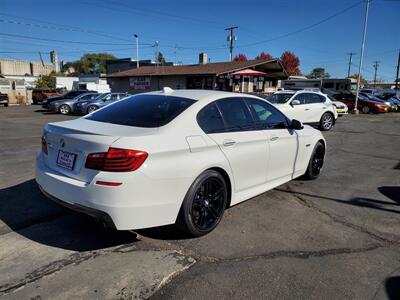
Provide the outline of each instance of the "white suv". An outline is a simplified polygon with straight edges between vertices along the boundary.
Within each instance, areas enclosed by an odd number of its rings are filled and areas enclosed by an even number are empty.
[[[269,101],[282,111],[286,115],[290,118],[298,120],[304,123],[318,126],[320,130],[326,131],[331,129],[335,122],[338,116],[338,114],[331,100],[324,94],[320,92],[308,91],[303,90],[301,91],[289,91],[279,91],[266,98]]]

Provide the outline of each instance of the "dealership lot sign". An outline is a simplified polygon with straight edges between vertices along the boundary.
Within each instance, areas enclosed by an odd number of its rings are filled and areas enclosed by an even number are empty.
[[[130,78],[130,87],[136,90],[149,90],[150,88],[150,77],[137,77],[135,78]]]

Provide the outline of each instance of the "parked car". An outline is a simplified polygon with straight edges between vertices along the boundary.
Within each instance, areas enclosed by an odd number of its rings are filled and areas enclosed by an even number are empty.
[[[384,103],[387,107],[388,111],[397,111],[397,107],[393,102],[388,99],[387,100],[383,100],[377,97],[372,94],[366,93],[361,93],[359,94],[368,98],[368,99],[373,101],[378,102]]]
[[[359,95],[357,106],[357,109],[362,112],[365,113],[371,113],[369,112],[378,113],[384,113],[388,111],[388,110],[387,106],[383,103],[370,100],[366,97],[360,94]],[[336,94],[332,95],[333,98],[342,102],[346,104],[347,105],[349,110],[354,110],[355,104],[355,98],[356,98],[354,94],[346,93],[339,93],[341,94]]]
[[[194,236],[201,236],[213,230],[222,218],[225,208],[244,201],[302,175],[310,179],[318,177],[324,164],[326,142],[321,132],[296,120],[287,118],[282,112],[265,100],[255,96],[208,90],[175,90],[166,88],[162,91],[131,96],[81,118],[45,125],[41,149],[36,154],[36,180],[42,192],[50,198],[70,208],[95,216],[119,230],[137,229],[172,224]]]
[[[384,93],[376,96],[379,98],[386,101],[387,100],[388,100],[394,103],[397,107],[397,111],[400,112],[400,100],[395,92],[392,92],[388,93]]]
[[[318,92],[302,90],[298,91],[291,91],[285,90],[283,91],[279,91],[266,98],[290,118],[296,119],[306,124],[317,125],[319,129],[325,131],[330,130],[335,123],[338,116],[336,109],[329,98],[325,94]]]
[[[80,102],[81,101],[87,101],[96,98],[98,95],[98,93],[83,93],[71,99],[65,99],[51,102],[49,105],[49,110],[56,113],[60,113],[65,115],[68,114],[73,113],[74,111],[75,104]]]
[[[63,94],[61,93],[55,89],[33,89],[32,92],[32,98],[33,104],[38,104],[44,102],[42,101],[50,97],[60,96]]]
[[[42,105],[43,108],[48,109],[51,102],[67,99],[72,99],[81,94],[90,92],[92,93],[96,93],[95,91],[81,90],[72,90],[74,91],[70,91],[60,96],[52,97],[46,98],[48,99],[43,100]]]
[[[126,93],[104,93],[99,95],[95,98],[90,100],[76,102],[74,105],[74,112],[78,114],[85,114],[90,113],[100,108],[122,99],[128,96],[130,96],[130,94]]]
[[[9,103],[9,99],[8,94],[4,93],[1,93],[0,91],[0,105],[4,105],[4,107],[8,107]]]
[[[330,99],[332,103],[335,107],[339,117],[344,115],[348,113],[348,106],[344,103],[340,101],[337,100],[330,95],[327,95],[329,99]]]

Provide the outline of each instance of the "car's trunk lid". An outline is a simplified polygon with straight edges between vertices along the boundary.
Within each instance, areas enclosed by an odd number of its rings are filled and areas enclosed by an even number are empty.
[[[83,118],[75,120],[55,123],[49,123],[45,128],[44,134],[47,143],[48,155],[44,155],[45,164],[50,168],[69,177],[86,182],[90,182],[99,171],[88,169],[85,168],[86,157],[90,153],[107,152],[110,146],[122,136],[138,136],[147,135],[156,130],[155,128],[146,128],[132,127],[88,120]]]

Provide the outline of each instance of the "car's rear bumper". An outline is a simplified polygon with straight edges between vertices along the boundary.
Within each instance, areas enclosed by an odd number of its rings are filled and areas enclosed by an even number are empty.
[[[46,166],[43,160],[42,152],[38,151],[36,158],[36,180],[44,194],[70,208],[96,217],[106,221],[118,230],[126,230],[146,228],[171,224],[175,223],[188,184],[190,185],[189,181],[180,186],[180,182],[175,182],[175,186],[171,181],[152,179],[138,171],[131,172],[121,186],[110,187],[96,184],[96,181],[116,181],[116,173],[100,172],[89,182],[84,182],[64,175]],[[118,181],[124,180],[118,177]]]
[[[7,104],[10,102],[7,100],[0,99],[0,104]]]

